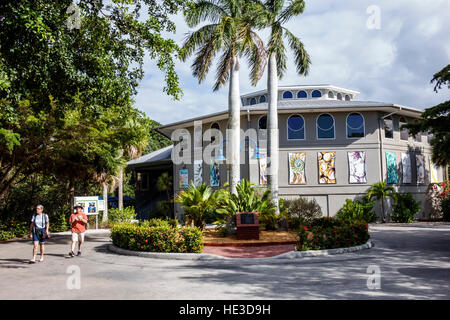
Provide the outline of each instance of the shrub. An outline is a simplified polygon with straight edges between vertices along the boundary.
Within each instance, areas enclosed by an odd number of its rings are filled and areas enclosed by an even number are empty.
[[[370,201],[367,196],[364,196],[361,201],[357,200],[353,201],[349,199],[344,200],[346,201],[344,205],[338,212],[336,217],[340,220],[346,220],[353,221],[357,220],[364,221],[368,223],[375,222],[377,218],[376,212],[372,211],[376,201]]]
[[[442,203],[447,197],[450,192],[450,181],[445,181],[441,183],[433,183],[429,185],[427,192],[427,200],[429,203],[431,208],[430,213],[430,218],[436,219],[443,218],[443,212]]]
[[[113,244],[121,248],[137,251],[158,252],[190,252],[201,253],[203,245],[203,236],[201,230],[195,227],[174,228],[168,221],[159,219],[154,219],[140,223],[123,222],[114,224],[111,230],[111,237]]]
[[[315,199],[310,200],[300,197],[298,199],[292,200],[285,200],[282,204],[282,210],[280,210],[281,215],[284,215],[288,223],[290,229],[298,230],[300,225],[311,222],[315,219],[320,218],[322,215],[321,207],[320,206]]]
[[[18,237],[22,237],[26,236],[29,232],[29,230],[30,222],[18,222],[13,219],[8,220],[10,221],[0,222],[0,240],[6,240]]]
[[[370,237],[368,231],[368,227],[367,222],[338,220],[334,218],[324,218],[315,220],[311,223],[300,226],[298,233],[299,239],[296,246],[297,251],[330,249],[348,247],[360,245],[366,243]]]
[[[392,221],[396,222],[403,223],[413,222],[417,213],[419,212],[420,208],[420,201],[415,201],[413,197],[410,193],[405,194],[398,194],[396,200],[391,217]]]
[[[65,208],[63,208],[60,212],[55,214],[51,217],[49,217],[50,221],[50,225],[49,226],[50,232],[61,232],[66,231],[69,229],[68,216],[67,218],[65,212],[69,212],[71,210],[65,210]]]
[[[136,215],[134,207],[126,207],[121,210],[116,208],[112,208],[108,210],[108,221],[111,223],[127,222],[128,221],[135,220],[137,215]]]
[[[441,208],[443,216],[443,220],[446,221],[450,221],[450,195],[446,195],[448,196],[443,200],[442,200],[441,204]]]

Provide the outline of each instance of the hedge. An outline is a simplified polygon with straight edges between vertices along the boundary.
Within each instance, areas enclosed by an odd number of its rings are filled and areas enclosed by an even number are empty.
[[[302,225],[298,231],[298,235],[299,239],[296,246],[298,251],[317,250],[350,247],[365,244],[369,239],[368,226],[366,222],[362,221],[343,221],[332,218],[319,218],[310,223]]]
[[[111,229],[111,237],[113,244],[121,248],[136,251],[176,253],[201,253],[203,246],[203,235],[200,229],[193,227],[183,227],[179,228],[175,227],[164,220],[160,220],[156,222],[151,222],[137,223],[125,222],[114,224]]]

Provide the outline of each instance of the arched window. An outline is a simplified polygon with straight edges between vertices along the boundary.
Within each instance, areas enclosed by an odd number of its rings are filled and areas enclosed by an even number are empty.
[[[283,94],[283,99],[292,99],[293,97],[293,95],[291,91],[285,91]]]
[[[401,117],[399,121],[400,137],[401,140],[403,140],[407,141],[408,139],[409,133],[408,129],[404,128],[402,130],[402,126],[407,124],[407,122],[405,118],[403,117]]]
[[[215,129],[220,131],[220,127],[218,123],[216,122],[211,125],[211,129]],[[215,141],[215,137],[213,136],[211,136],[211,143]],[[210,133],[213,135],[214,133],[215,132]]]
[[[393,121],[391,116],[384,118],[384,126],[385,138],[392,139],[393,139]]]
[[[318,98],[322,97],[322,92],[319,90],[314,90],[312,93],[312,98]]]
[[[303,90],[301,92],[300,90],[297,94],[297,98],[300,99],[306,99],[307,97],[307,92]]]
[[[259,139],[265,139],[267,134],[267,116],[265,115],[258,120],[258,131]]]
[[[263,94],[263,96],[260,96],[259,101],[259,103],[265,103],[266,102],[266,98]]]
[[[305,138],[305,122],[303,117],[299,115],[293,115],[288,118],[287,123],[287,136],[288,140],[304,140]]]
[[[343,100],[342,94],[340,93],[337,94],[337,99],[339,100]]]
[[[357,113],[350,113],[347,117],[346,124],[347,132],[347,138],[357,138],[364,137],[365,135],[365,123],[364,118],[361,114]]]
[[[334,93],[331,91],[329,91],[328,94],[328,98],[333,99],[334,99]]]
[[[345,99],[346,101],[350,101],[351,100],[350,95],[345,95]]]
[[[334,139],[335,137],[335,124],[334,119],[331,115],[327,114],[321,114],[317,119],[317,138],[320,139]]]
[[[256,98],[251,98],[250,103],[250,105],[255,105],[257,102]]]

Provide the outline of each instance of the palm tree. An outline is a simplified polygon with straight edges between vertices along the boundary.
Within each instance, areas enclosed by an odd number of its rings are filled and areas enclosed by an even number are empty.
[[[381,217],[383,222],[385,221],[384,212],[384,207],[383,203],[384,199],[385,199],[389,197],[393,199],[394,201],[396,198],[396,193],[395,189],[391,186],[388,186],[386,182],[378,182],[380,183],[373,184],[369,189],[366,194],[367,198],[370,200],[374,199],[374,198],[378,201],[380,201],[382,217]]]
[[[236,187],[240,179],[240,102],[239,79],[239,57],[244,55],[249,62],[251,70],[250,77],[254,85],[261,77],[266,61],[266,54],[263,42],[253,30],[257,23],[254,19],[260,17],[251,14],[254,2],[242,0],[196,0],[190,8],[185,11],[185,19],[189,27],[194,27],[206,21],[211,22],[189,34],[184,43],[182,50],[181,57],[184,61],[195,52],[196,56],[192,65],[193,75],[198,79],[200,83],[204,80],[217,53],[221,52],[216,73],[216,80],[213,90],[216,91],[229,80],[228,106],[229,110],[229,120],[227,138],[229,143],[231,168],[230,177],[230,191],[236,194]]]
[[[284,26],[290,19],[303,13],[305,6],[304,0],[293,0],[289,1],[288,5],[284,6],[285,0],[268,0],[263,3],[266,13],[266,26],[271,29],[267,52],[268,56],[268,76],[267,80],[268,94],[268,122],[267,126],[268,132],[268,185],[271,190],[273,203],[277,205],[277,214],[279,213],[278,200],[278,164],[279,160],[278,151],[279,138],[278,131],[278,115],[277,111],[278,91],[278,79],[282,78],[287,67],[286,63],[287,59],[284,39],[286,39],[290,48],[294,54],[297,74],[307,76],[310,63],[310,58],[304,47],[303,43],[290,31]]]

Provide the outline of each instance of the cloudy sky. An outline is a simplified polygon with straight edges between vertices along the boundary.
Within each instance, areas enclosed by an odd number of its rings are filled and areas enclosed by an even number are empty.
[[[309,75],[303,78],[296,74],[292,56],[289,52],[288,68],[284,78],[279,81],[279,85],[314,84],[331,84],[362,92],[357,100],[389,102],[422,109],[435,105],[450,98],[450,90],[444,88],[438,93],[434,92],[430,80],[434,74],[450,63],[450,0],[322,0],[318,1],[306,0],[306,8],[304,14],[292,20],[285,26],[302,40],[311,57],[312,63]],[[151,118],[165,124],[227,109],[227,86],[216,92],[212,91],[215,69],[211,73],[201,85],[192,75],[190,67],[192,60],[177,63],[177,70],[184,95],[180,101],[175,101],[163,92],[164,80],[163,74],[156,68],[155,63],[148,59],[144,66],[146,74],[136,96],[136,106]],[[248,69],[244,62],[240,74],[241,94],[267,88],[265,75],[256,87],[252,87],[248,79]],[[169,36],[181,44],[189,30],[181,16],[172,17],[177,26],[177,33]],[[380,9],[380,29],[367,27],[376,12],[367,9],[374,5]],[[267,39],[268,32],[260,32],[263,39]]]

